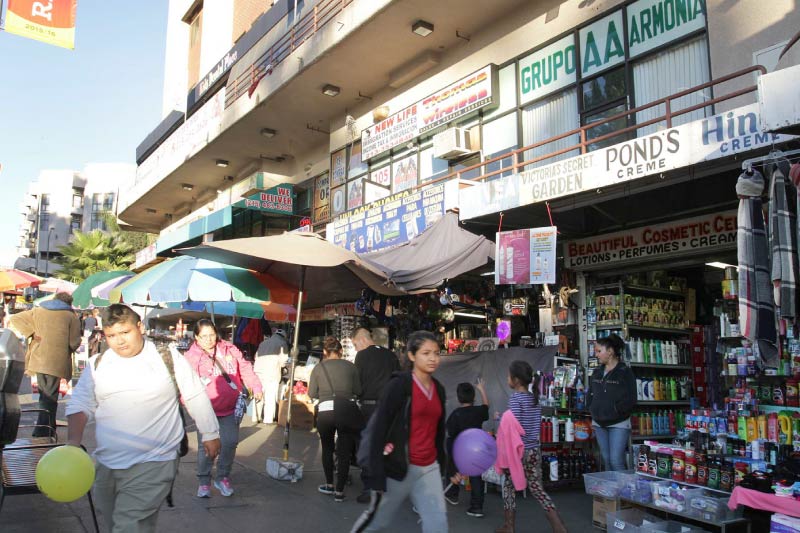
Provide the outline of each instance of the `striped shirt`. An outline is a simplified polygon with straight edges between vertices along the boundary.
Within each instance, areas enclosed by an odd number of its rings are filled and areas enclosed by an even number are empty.
[[[526,450],[538,448],[539,446],[541,423],[541,408],[534,398],[533,394],[526,392],[514,392],[509,399],[508,406],[526,433],[521,437]]]

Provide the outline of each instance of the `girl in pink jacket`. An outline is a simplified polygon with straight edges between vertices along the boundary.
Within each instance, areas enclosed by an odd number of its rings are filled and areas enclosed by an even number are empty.
[[[184,355],[192,368],[199,376],[206,389],[219,423],[221,446],[217,461],[217,473],[214,485],[225,498],[234,493],[229,477],[239,439],[239,422],[234,413],[239,394],[242,389],[242,383],[253,392],[256,401],[262,398],[262,385],[254,372],[251,364],[234,345],[220,338],[214,323],[207,319],[201,319],[194,326],[194,342]],[[197,496],[201,498],[210,498],[211,472],[214,460],[206,456],[202,444],[198,444],[197,474],[199,481]]]

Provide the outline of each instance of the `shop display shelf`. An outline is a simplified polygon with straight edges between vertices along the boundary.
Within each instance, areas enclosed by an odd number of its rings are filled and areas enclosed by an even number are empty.
[[[627,324],[627,329],[632,330],[650,332],[671,333],[676,334],[689,335],[691,331],[687,328],[668,328],[647,326],[643,326],[632,324]]]
[[[685,293],[678,291],[640,285],[635,285],[623,284],[622,286],[623,292],[650,293],[648,294],[679,297],[685,297]],[[611,284],[603,284],[595,285],[591,288],[596,291],[599,290],[620,290],[620,283],[613,283]]]
[[[629,366],[633,368],[650,368],[661,369],[684,370],[691,370],[693,367],[690,365],[679,365],[665,364],[649,363],[629,362]]]
[[[671,483],[675,483],[679,485],[689,487],[703,489],[709,492],[726,496],[730,496],[730,492],[718,489],[713,489],[706,486],[701,485],[675,481],[668,478],[664,478],[657,476],[637,471],[636,475],[644,478],[663,481],[670,481]]]
[[[635,441],[658,440],[673,439],[680,437],[680,434],[668,434],[666,435],[637,435],[631,436],[631,440]]]
[[[566,445],[574,445],[591,444],[593,441],[590,439],[586,440],[565,441],[553,442],[540,442],[541,448],[558,447]]]
[[[566,356],[556,356],[555,359],[557,361],[562,361],[572,363],[580,364],[580,359]]]
[[[722,533],[726,532],[728,526],[734,526],[738,524],[746,524],[748,519],[741,517],[734,518],[726,520],[715,521],[711,520],[706,520],[701,517],[691,515],[687,513],[680,513],[664,509],[652,503],[642,503],[631,499],[619,498],[621,500],[634,506],[647,508],[662,512],[670,516],[672,516],[687,520],[706,524],[720,528]]]
[[[595,329],[599,331],[608,330],[613,330],[620,329],[624,328],[622,323],[617,323],[611,324],[605,323],[603,324],[599,324],[595,326]]]
[[[689,405],[691,401],[687,400],[638,400],[637,405]]]

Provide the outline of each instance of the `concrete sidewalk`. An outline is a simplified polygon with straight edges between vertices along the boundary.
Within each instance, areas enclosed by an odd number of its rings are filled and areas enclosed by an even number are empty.
[[[169,532],[191,529],[192,533],[209,533],[254,531],[329,532],[347,532],[365,507],[354,500],[361,488],[357,468],[352,470],[354,485],[347,488],[345,503],[335,503],[332,497],[317,493],[317,486],[325,482],[321,466],[319,437],[305,429],[291,431],[290,456],[304,462],[304,478],[297,483],[279,482],[267,476],[265,467],[267,456],[282,456],[283,429],[274,425],[254,425],[246,419],[241,428],[241,439],[231,479],[236,492],[231,498],[223,498],[213,487],[211,499],[196,499],[197,480],[195,475],[196,453],[196,437],[190,434],[191,451],[182,461],[174,492],[175,508],[163,506],[159,516],[159,531]],[[68,504],[58,504],[38,495],[8,496],[0,513],[0,530],[4,533],[56,532],[73,533],[94,531],[87,498]],[[484,507],[485,517],[479,520],[466,515],[468,494],[462,492],[460,506],[448,506],[449,530],[467,533],[493,531],[502,521],[502,500],[498,491],[489,490]],[[592,500],[579,489],[555,491],[551,494],[570,531],[585,531],[591,529]],[[519,497],[518,502],[517,532],[549,531],[543,511],[533,499]],[[398,514],[393,531],[420,531],[410,505],[405,512]],[[94,444],[93,424],[87,427],[85,443],[91,452]],[[59,428],[59,438],[66,439],[66,428]],[[65,402],[60,403],[61,421]]]

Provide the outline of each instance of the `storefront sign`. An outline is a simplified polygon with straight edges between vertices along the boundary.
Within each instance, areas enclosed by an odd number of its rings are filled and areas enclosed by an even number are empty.
[[[556,91],[576,81],[576,63],[574,34],[569,34],[560,40],[532,53],[519,61],[518,65],[520,82],[520,103],[523,104]]]
[[[335,217],[344,213],[347,209],[347,195],[346,186],[344,185],[331,189],[331,217]]]
[[[324,315],[325,319],[331,320],[338,316],[360,316],[364,314],[358,311],[355,302],[351,303],[326,304],[324,308]]]
[[[709,215],[662,224],[646,226],[627,231],[613,233],[564,243],[564,260],[566,269],[587,270],[595,268],[608,269],[610,265],[703,253],[736,248],[737,240],[737,211],[732,210],[721,213]]]
[[[417,159],[417,155],[415,154],[394,162],[392,176],[392,192],[396,193],[410,189],[416,186],[418,182]]]
[[[496,241],[495,284],[534,284],[555,283],[556,249],[556,243],[557,227],[544,227],[496,233]]]
[[[313,227],[311,219],[308,217],[303,217],[299,222],[298,227],[290,231],[292,232],[299,233],[313,233]]]
[[[8,0],[4,28],[7,32],[53,45],[70,49],[74,49],[75,33],[75,20],[77,0],[55,0],[43,1],[21,0]]]
[[[391,185],[391,165],[386,166],[381,168],[373,171],[370,174],[370,181],[383,186],[388,187]]]
[[[348,196],[347,209],[350,210],[355,209],[363,205],[363,178],[357,178],[347,183],[347,198]]]
[[[366,161],[389,150],[394,147],[408,142],[422,134],[430,131],[482,108],[495,103],[497,91],[497,77],[494,65],[487,65],[486,67],[415,103],[362,131],[362,160]]]
[[[441,183],[414,192],[406,191],[392,195],[356,210],[327,225],[326,235],[328,240],[357,253],[375,251],[399,245],[412,239],[441,218],[447,209],[446,197],[456,197],[457,183],[453,182]]]
[[[135,257],[135,261],[131,268],[136,269],[148,264],[155,259],[157,254],[156,243],[153,243],[148,246],[136,252]]]
[[[245,43],[244,36],[237,44],[216,63],[212,68],[190,91],[187,97],[187,109],[189,113],[202,98],[205,93],[218,81],[229,72],[234,63],[238,60],[239,56],[252,46],[252,43]]]
[[[705,0],[639,0],[627,6],[629,56],[634,57],[680,38],[693,32],[705,28],[705,21],[706,5]]]
[[[329,174],[325,173],[315,179],[315,192],[313,210],[313,221],[319,221],[328,220],[330,213],[330,193]]]
[[[461,219],[468,219],[508,209],[601,188],[699,163],[791,140],[792,136],[770,134],[759,129],[758,104],[751,104],[727,112],[588,153],[460,190],[459,206]]]
[[[347,178],[346,165],[346,148],[343,148],[331,154],[331,162],[330,166],[331,172],[331,187],[337,187],[346,183]]]
[[[619,10],[579,30],[580,54],[582,77],[586,77],[623,62],[625,58],[623,16],[622,11]]]
[[[234,204],[234,207],[246,208],[270,213],[285,214],[293,214],[293,185],[289,184],[282,184],[264,191],[256,193]]]

